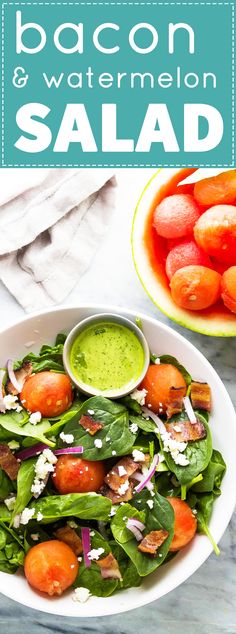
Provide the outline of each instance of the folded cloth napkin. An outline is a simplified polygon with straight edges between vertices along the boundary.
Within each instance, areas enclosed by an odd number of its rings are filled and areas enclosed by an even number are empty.
[[[17,170],[18,182],[14,183],[16,171],[12,170],[8,176],[4,187],[4,173],[1,181],[0,204],[0,279],[27,312],[43,309],[63,301],[73,288],[87,268],[109,224],[114,210],[116,181],[110,170],[58,169],[54,170],[42,170],[35,176],[34,170],[27,171],[28,185],[25,181],[26,176],[23,169],[21,182]],[[12,180],[12,185],[9,189],[10,176]]]

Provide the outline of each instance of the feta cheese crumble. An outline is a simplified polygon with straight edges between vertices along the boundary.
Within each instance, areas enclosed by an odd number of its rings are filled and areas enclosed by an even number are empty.
[[[89,415],[93,416],[95,412],[94,411],[93,409],[88,409],[87,412]]]
[[[44,516],[43,515],[41,512],[38,512],[36,518],[38,522],[42,520]]]
[[[116,455],[117,452],[114,450],[112,450],[112,454],[113,456]]]
[[[142,390],[135,389],[130,395],[131,399],[136,401],[140,405],[142,406],[145,405],[145,399],[147,394],[147,390],[144,389]]]
[[[127,472],[125,468],[121,465],[119,467],[118,465],[118,470],[119,476],[122,476],[127,475]]]
[[[11,394],[8,394],[3,397],[4,406],[7,411],[14,410],[18,412],[18,413],[22,411],[23,408],[20,405],[18,401],[18,397]]]
[[[154,505],[154,501],[150,499],[148,500],[146,501],[148,502],[146,502],[149,508],[152,509]]]
[[[73,434],[66,434],[63,432],[61,432],[59,436],[63,442],[65,442],[67,444],[72,444],[74,442],[74,438]]]
[[[145,457],[144,453],[139,450],[135,449],[132,452],[132,457],[133,455],[134,462],[139,462],[139,461],[143,462],[145,461]]]
[[[16,497],[15,496],[11,496],[7,498],[4,501],[5,504],[9,511],[12,511],[14,507],[16,499]]]
[[[41,413],[38,411],[37,411],[33,413],[32,412],[29,418],[29,423],[33,425],[36,425],[41,421],[42,417]]]
[[[32,533],[30,536],[33,541],[38,541],[39,539],[39,533]]]
[[[120,487],[118,489],[118,494],[122,496],[123,495],[125,494],[129,487],[129,482],[127,479],[127,481],[120,485]]]
[[[79,587],[75,589],[73,594],[72,597],[73,601],[77,602],[84,603],[88,600],[91,595],[90,591],[86,588],[84,587]]]
[[[27,525],[29,521],[33,518],[35,512],[35,508],[30,509],[26,507],[25,508],[20,515],[20,524]]]
[[[103,444],[101,439],[95,439],[94,442],[94,446],[99,449],[103,447],[102,446]]]
[[[170,432],[165,431],[160,434],[163,442],[163,448],[164,452],[170,453],[170,454],[173,459],[175,463],[181,466],[187,466],[190,462],[183,453],[187,447],[187,443],[183,442],[178,442],[172,438]]]
[[[109,442],[111,439],[108,435],[106,438],[106,442]]]
[[[116,514],[117,509],[114,505],[112,508],[111,506],[111,512],[110,510],[109,516],[112,517]]]
[[[54,472],[54,466],[57,462],[57,458],[51,450],[48,448],[43,450],[36,462],[35,467],[35,476],[34,481],[31,487],[31,491],[36,499],[41,494],[44,489],[46,485],[49,474]]]
[[[101,547],[97,548],[99,549],[92,549],[92,550],[88,552],[88,559],[91,561],[95,560],[97,561],[101,555],[105,552],[103,548]]]
[[[131,423],[129,427],[129,428],[131,432],[131,433],[136,434],[138,430],[138,425],[135,423]]]
[[[179,425],[174,425],[173,428],[177,433],[181,432],[181,429]]]

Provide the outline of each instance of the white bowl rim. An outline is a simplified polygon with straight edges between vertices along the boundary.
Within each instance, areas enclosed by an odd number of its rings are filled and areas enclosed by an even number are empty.
[[[31,600],[17,598],[10,588],[6,590],[3,584],[0,583],[0,591],[6,596],[27,607],[47,613],[66,617],[83,618],[87,618],[112,615],[129,611],[146,605],[164,596],[187,580],[206,561],[213,551],[213,549],[209,541],[205,536],[201,536],[202,540],[202,552],[196,563],[193,559],[187,574],[179,575],[177,580],[172,583],[164,594],[158,594],[149,598],[145,598],[145,593],[141,594],[137,593],[137,599],[131,603],[122,604],[122,608],[114,610],[106,603],[106,599],[102,599],[104,602],[104,610],[94,610],[92,614],[80,614],[73,611],[63,611],[60,607],[59,599],[46,601],[44,606],[38,605],[32,606]],[[169,326],[150,316],[137,310],[128,309],[124,307],[104,304],[84,303],[86,304],[68,304],[65,306],[55,306],[45,310],[37,311],[13,322],[6,328],[0,329],[0,335],[32,319],[50,314],[75,310],[103,312],[115,312],[129,315],[131,319],[138,316],[141,320],[143,319],[151,323],[155,326],[156,322],[161,329],[167,333],[172,333],[180,343],[182,342],[201,360],[203,360],[213,374],[217,382],[223,389],[227,404],[236,423],[236,414],[230,397],[221,379],[213,367],[202,353],[182,335]],[[220,532],[217,536],[217,542],[221,539],[230,521],[236,505],[236,489],[231,489],[230,505],[228,502],[228,511],[222,523]],[[178,560],[184,556],[183,551],[177,554]],[[153,590],[158,587],[158,583],[153,586]],[[42,595],[35,594],[42,600]],[[170,563],[166,563],[166,571]],[[1,583],[1,575],[6,573],[0,573],[0,581]],[[124,591],[123,595],[124,598],[127,591]],[[235,465],[235,477],[236,475],[236,463]]]

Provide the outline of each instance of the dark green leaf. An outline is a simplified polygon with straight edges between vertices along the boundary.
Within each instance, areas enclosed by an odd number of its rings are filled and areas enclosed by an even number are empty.
[[[14,492],[14,487],[13,483],[9,478],[5,472],[0,468],[0,501],[2,501],[8,497],[10,493]]]
[[[203,480],[194,485],[192,488],[193,492],[199,493],[214,492],[215,495],[219,495],[221,493],[220,488],[223,477],[226,469],[226,465],[220,452],[214,449],[212,453],[211,459],[207,467],[203,472]]]
[[[133,423],[137,424],[140,429],[148,433],[151,433],[155,431],[157,426],[155,424],[151,419],[147,419],[140,415],[136,416],[130,415],[129,418],[130,422]]]
[[[87,520],[94,519],[108,521],[111,503],[107,498],[95,493],[71,493],[73,494],[48,496],[31,503],[30,508],[35,508],[34,519],[36,519],[38,512],[42,513],[43,517],[42,523],[45,524],[52,522],[64,517],[76,517]]]
[[[5,572],[12,574],[16,572],[20,565],[23,565],[24,559],[24,550],[22,544],[14,530],[13,530],[6,526],[1,521],[0,526],[0,571]]]
[[[189,442],[186,449],[183,453],[190,462],[190,464],[186,466],[181,466],[176,464],[170,454],[171,453],[164,452],[166,462],[169,469],[173,473],[174,473],[178,481],[183,485],[187,484],[196,476],[207,468],[212,454],[212,441],[210,429],[205,420],[201,415],[197,415],[204,425],[207,433],[206,438],[193,442]],[[176,421],[183,420],[187,417],[183,411],[182,413],[173,417],[170,421]]]
[[[18,514],[20,514],[30,501],[32,497],[31,489],[35,476],[35,465],[38,458],[31,458],[21,463],[17,478],[17,494],[15,503],[13,511],[12,519]]]
[[[112,456],[112,451],[116,451],[117,456],[128,454],[131,450],[135,441],[136,435],[131,433],[129,429],[129,421],[128,412],[126,408],[118,403],[107,399],[103,397],[92,397],[83,403],[77,415],[70,421],[66,425],[64,429],[65,434],[71,433],[74,437],[73,446],[82,445],[84,449],[83,454],[84,458],[90,460],[103,460]],[[79,423],[82,414],[86,414],[89,409],[94,411],[93,417],[95,421],[99,421],[103,423],[103,427],[100,431],[96,433],[96,439],[102,439],[102,447],[98,448],[94,445],[95,437],[86,432]]]
[[[6,430],[11,433],[11,440],[17,436],[21,436],[34,438],[41,442],[53,447],[55,445],[51,441],[46,438],[45,433],[51,428],[49,421],[43,420],[39,423],[37,425],[33,425],[29,422],[23,425],[22,424],[22,413],[18,413],[14,411],[3,414],[0,415],[0,426]]]
[[[151,511],[146,502],[150,497],[150,493],[146,491],[135,497],[133,501],[134,506],[126,504],[119,507],[111,523],[111,528],[115,539],[125,551],[135,566],[140,576],[145,576],[149,574],[162,564],[167,554],[173,537],[174,515],[173,509],[168,501],[157,493],[152,498],[154,505]],[[144,535],[154,530],[166,529],[169,534],[167,539],[158,550],[157,556],[153,558],[149,555],[138,551],[138,544],[131,531],[126,528],[127,518],[134,517],[145,523],[146,527]],[[144,510],[138,511],[139,507]],[[140,506],[137,501],[141,502]]]

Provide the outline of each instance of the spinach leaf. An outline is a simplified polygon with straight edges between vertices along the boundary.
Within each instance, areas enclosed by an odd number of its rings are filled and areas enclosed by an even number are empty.
[[[42,524],[49,523],[62,518],[63,517],[76,517],[87,520],[94,519],[108,521],[111,508],[111,503],[109,499],[98,494],[94,493],[74,493],[70,494],[48,496],[31,503],[30,508],[35,508],[34,519],[36,519],[39,512],[43,515]]]
[[[155,424],[151,419],[147,419],[140,415],[137,416],[131,415],[129,417],[130,422],[133,423],[137,424],[138,427],[142,430],[148,433],[152,433],[156,430],[157,426]]]
[[[139,575],[142,577],[149,574],[162,564],[167,554],[173,537],[174,515],[173,509],[168,501],[157,493],[152,499],[153,503],[153,509],[149,509],[146,503],[150,496],[149,491],[141,493],[139,497],[134,498],[133,502],[134,506],[127,504],[120,506],[111,522],[111,527],[113,535],[116,540],[125,551],[135,566]],[[145,523],[146,527],[144,534],[148,534],[152,530],[166,529],[169,533],[168,537],[158,550],[157,557],[152,557],[139,551],[137,542],[132,533],[126,527],[127,517],[134,517]],[[141,503],[140,506],[144,510],[137,511],[138,502],[138,498]]]
[[[118,580],[108,579],[103,579],[100,568],[98,566],[95,561],[92,561],[90,567],[86,568],[83,561],[79,567],[79,572],[76,580],[73,585],[76,587],[80,586],[88,588],[92,594],[96,596],[103,597],[110,596],[114,592],[118,585]],[[101,536],[101,534],[93,529],[90,534],[92,533],[91,538],[91,549],[103,548],[104,552],[101,556],[101,558],[105,557],[111,550],[110,544]]]
[[[187,448],[183,453],[190,462],[190,464],[184,467],[176,464],[171,456],[169,452],[164,452],[165,460],[170,471],[174,473],[178,481],[183,485],[188,484],[193,478],[206,469],[210,461],[212,453],[212,442],[211,433],[208,425],[206,422],[205,418],[198,414],[198,417],[204,425],[207,433],[206,438],[197,441],[189,442]],[[175,421],[183,420],[187,417],[183,411],[182,413],[171,418],[170,422]],[[161,446],[163,447],[162,441]]]
[[[118,585],[118,580],[110,579],[102,579],[101,572],[98,566],[95,562],[91,562],[91,566],[88,568],[85,567],[84,562],[82,562],[79,567],[79,571],[74,587],[82,586],[89,589],[92,595],[100,597],[107,597],[114,593]]]
[[[8,509],[4,503],[0,503],[0,522],[5,522],[9,523],[11,519],[11,513]]]
[[[18,514],[20,514],[27,505],[32,497],[31,489],[35,476],[35,465],[38,458],[31,458],[22,462],[17,476],[17,494],[15,503],[13,511],[12,519]]]
[[[16,533],[12,530],[7,527],[1,522],[0,525],[0,571],[5,572],[12,574],[16,572],[20,565],[23,565],[24,559],[24,550],[22,545]]]
[[[141,585],[142,579],[138,573],[136,567],[119,544],[114,541],[110,542],[112,552],[115,558],[117,559],[122,577],[122,581],[118,583],[118,589],[126,589],[132,587],[137,587]]]
[[[49,421],[43,420],[39,423],[37,425],[33,425],[28,422],[22,425],[22,414],[12,411],[5,414],[0,414],[0,427],[1,427],[11,433],[11,439],[17,436],[21,436],[34,438],[54,448],[55,443],[46,438],[45,433],[51,428]]]
[[[63,334],[59,334],[56,339],[55,346],[43,345],[38,355],[31,352],[24,357],[23,361],[30,361],[33,367],[33,371],[37,373],[46,370],[50,370],[65,373],[62,356],[64,344],[66,337],[67,336]],[[16,369],[22,365],[22,361],[18,361],[14,366]]]
[[[203,495],[199,495],[196,502],[197,518],[197,530],[198,532],[206,535],[211,543],[216,555],[220,555],[220,551],[210,531],[208,526],[212,513],[213,506],[215,497],[213,493]]]
[[[226,470],[226,465],[220,452],[214,449],[212,453],[211,459],[206,469],[202,472],[203,479],[192,487],[192,491],[199,493],[214,492],[215,495],[220,495],[221,493],[220,486]]]
[[[8,497],[8,495],[14,491],[14,485],[5,472],[0,468],[0,501],[1,501]]]
[[[142,412],[142,408],[140,404],[134,399],[132,399],[130,395],[128,395],[120,399],[120,403],[124,405],[127,409],[135,414],[141,414]]]
[[[73,446],[82,445],[84,449],[83,454],[84,458],[90,460],[103,460],[112,456],[112,451],[116,451],[117,456],[128,454],[131,450],[135,441],[136,435],[130,432],[129,427],[129,422],[128,411],[123,405],[100,396],[96,396],[89,399],[84,402],[76,416],[70,421],[66,425],[64,429],[65,434],[71,433],[74,437]],[[88,410],[94,411],[94,420],[103,422],[103,427],[100,431],[96,433],[96,439],[102,440],[102,448],[97,448],[94,444],[94,437],[87,433],[79,423],[82,414],[86,414]],[[106,438],[110,439],[107,442]]]

